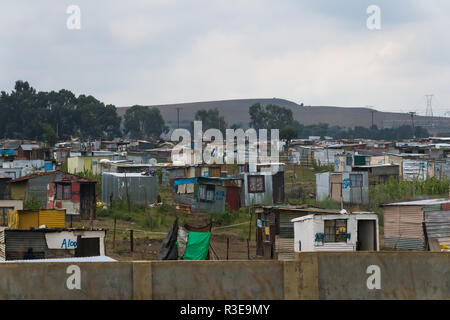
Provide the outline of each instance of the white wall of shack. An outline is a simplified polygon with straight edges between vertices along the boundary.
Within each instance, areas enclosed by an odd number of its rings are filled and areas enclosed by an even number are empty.
[[[376,229],[376,250],[379,251],[379,238],[378,219],[376,214],[359,214],[357,215],[311,215],[303,218],[304,220],[294,222],[294,249],[296,252],[329,251],[355,251],[358,237],[358,220],[370,220],[375,221]],[[336,219],[347,219],[347,232],[352,236],[345,242],[327,243],[315,242],[316,234],[324,233],[325,229],[325,220],[333,220]],[[301,250],[299,250],[300,246],[301,242]]]
[[[84,238],[100,238],[100,257],[105,255],[104,239],[105,239],[106,232],[102,230],[75,230],[73,231],[65,231],[57,232],[45,233],[46,242],[49,249],[74,249],[77,247],[76,243],[78,235]]]

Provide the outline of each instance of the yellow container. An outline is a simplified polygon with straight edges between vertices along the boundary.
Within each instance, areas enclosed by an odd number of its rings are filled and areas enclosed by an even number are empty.
[[[12,229],[28,229],[33,228],[37,229],[39,226],[44,225],[48,228],[65,228],[65,216],[66,212],[65,209],[43,209],[41,210],[9,210],[8,215],[8,227]]]

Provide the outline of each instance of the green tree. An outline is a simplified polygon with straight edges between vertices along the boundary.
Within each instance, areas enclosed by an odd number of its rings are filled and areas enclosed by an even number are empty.
[[[202,127],[203,131],[205,131],[209,129],[218,129],[224,134],[227,127],[227,124],[223,116],[220,116],[218,109],[214,108],[216,109],[208,109],[210,110],[201,109],[196,112],[194,120],[198,121],[202,121]]]
[[[58,137],[55,131],[50,124],[46,123],[43,126],[43,139],[47,146],[52,147],[57,143],[58,139]]]
[[[130,135],[130,137],[135,139],[154,138],[159,138],[161,134],[167,132],[168,129],[162,116],[158,108],[150,108],[143,106],[135,105],[126,111],[124,118],[125,133]]]
[[[292,110],[282,107],[276,105],[270,104],[264,107],[260,103],[256,103],[249,108],[249,114],[251,119],[250,126],[257,130],[260,129],[280,129],[286,126],[293,124],[293,119]]]
[[[32,139],[42,138],[45,132],[47,137],[53,136],[46,124],[50,125],[57,138],[69,138],[77,132],[81,138],[110,138],[120,136],[120,119],[117,115],[115,105],[106,105],[91,96],[80,95],[77,99],[72,92],[64,89],[57,92],[38,92],[30,86],[28,82],[19,80],[10,94],[2,92],[0,96],[0,136],[11,138]]]
[[[297,130],[291,125],[286,125],[280,132],[280,138],[287,141],[287,148],[289,148],[289,147],[291,140],[297,138]]]

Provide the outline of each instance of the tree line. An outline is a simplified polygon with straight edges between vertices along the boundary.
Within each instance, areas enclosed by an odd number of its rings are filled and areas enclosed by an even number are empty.
[[[59,91],[43,92],[38,92],[26,81],[16,81],[14,88],[10,93],[2,91],[0,95],[0,138],[31,139],[45,141],[52,145],[61,139],[68,139],[76,137],[83,139],[92,139],[96,138],[111,139],[118,137],[127,136],[134,138],[149,138],[158,137],[167,130],[164,120],[161,115],[159,109],[140,106],[134,106],[128,109],[124,117],[124,124],[121,128],[121,120],[114,105],[101,102],[91,95],[87,96],[83,94],[77,96],[69,90],[63,89]]]
[[[30,139],[45,141],[51,145],[62,139],[68,139],[78,137],[82,139],[128,137],[135,139],[146,139],[159,138],[163,133],[167,133],[169,129],[158,108],[150,108],[145,106],[135,105],[127,109],[122,123],[115,106],[111,104],[105,104],[94,97],[82,94],[78,96],[66,89],[48,92],[38,92],[25,81],[16,81],[14,88],[10,93],[2,91],[0,95],[0,137],[5,138]],[[337,139],[346,138],[362,138],[382,140],[391,140],[412,138],[415,132],[415,137],[428,137],[430,133],[425,129],[417,126],[414,133],[410,125],[389,129],[380,129],[375,126],[368,128],[357,126],[353,128],[343,128],[326,124],[304,125],[293,119],[292,110],[271,104],[265,106],[257,103],[249,107],[250,122],[248,126],[255,129],[280,129],[280,139],[308,138],[310,136],[330,136]],[[215,127],[225,133],[225,129],[230,128],[234,129],[246,127],[243,123],[228,125],[217,109],[198,110],[193,119],[203,121],[203,131]]]

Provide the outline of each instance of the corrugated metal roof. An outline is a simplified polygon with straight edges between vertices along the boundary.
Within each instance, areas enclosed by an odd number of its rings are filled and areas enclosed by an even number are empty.
[[[24,181],[38,177],[48,175],[62,174],[65,176],[69,177],[73,180],[76,180],[76,182],[90,182],[95,183],[98,181],[78,176],[73,174],[69,174],[58,170],[53,170],[51,171],[40,171],[29,174],[19,178],[9,181],[9,183],[12,183]],[[64,176],[61,181],[69,181],[69,179],[64,179]]]
[[[36,144],[22,144],[21,147],[24,151],[32,151],[30,150],[34,149],[40,148],[40,146]]]

